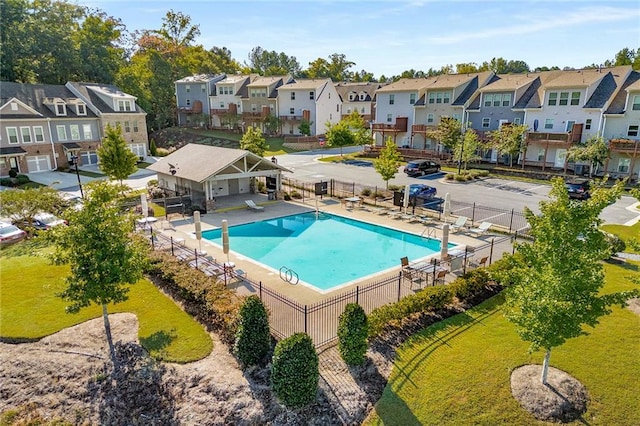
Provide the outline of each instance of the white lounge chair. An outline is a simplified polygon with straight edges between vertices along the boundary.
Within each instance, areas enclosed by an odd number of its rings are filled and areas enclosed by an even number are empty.
[[[483,222],[476,228],[472,228],[468,230],[471,233],[480,236],[485,234],[490,228],[492,224],[489,222]]]
[[[245,202],[249,209],[256,211],[263,211],[264,209],[264,207],[256,205],[254,201],[252,200],[245,200]]]
[[[456,232],[464,228],[465,228],[468,218],[465,216],[459,216],[456,221],[457,222],[452,223],[450,226],[452,232]]]

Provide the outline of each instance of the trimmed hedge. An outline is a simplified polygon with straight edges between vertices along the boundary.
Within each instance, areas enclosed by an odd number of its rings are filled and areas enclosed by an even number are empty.
[[[271,340],[268,315],[267,310],[259,297],[255,295],[251,295],[246,298],[240,309],[234,347],[234,353],[245,366],[255,365],[266,356],[270,348]]]
[[[472,298],[482,292],[487,286],[491,279],[486,268],[477,268],[479,269],[472,270],[463,276],[458,278],[452,282],[449,286],[453,296],[462,301]]]
[[[297,333],[279,342],[276,346],[272,362],[271,380],[274,393],[285,406],[292,408],[300,408],[314,401],[317,395],[319,375],[319,360],[311,339],[306,333]]]
[[[346,305],[344,312],[339,316],[339,324],[337,332],[338,336],[338,348],[342,358],[348,365],[363,365],[367,349],[368,323],[367,317],[363,308],[359,305],[355,303],[350,303]]]

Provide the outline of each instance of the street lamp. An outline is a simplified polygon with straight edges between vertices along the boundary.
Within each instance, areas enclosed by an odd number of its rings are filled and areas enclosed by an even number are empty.
[[[75,165],[75,170],[77,177],[81,198],[84,199],[83,189],[82,187],[81,180],[78,167],[78,161],[79,157],[76,155],[72,155],[71,158],[72,164]]]

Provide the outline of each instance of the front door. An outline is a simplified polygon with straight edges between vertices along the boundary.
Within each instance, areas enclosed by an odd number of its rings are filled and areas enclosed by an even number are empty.
[[[557,149],[554,163],[554,167],[559,168],[563,168],[565,164],[565,162],[567,151],[566,149]]]

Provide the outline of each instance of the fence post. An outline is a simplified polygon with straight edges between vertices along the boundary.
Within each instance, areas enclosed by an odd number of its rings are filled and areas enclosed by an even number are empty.
[[[463,263],[463,275],[465,275],[467,271],[467,260],[468,250],[468,246],[465,246],[465,249]]]
[[[154,231],[152,225],[150,225],[150,230],[152,249],[152,250],[156,251],[155,250]]]
[[[195,268],[198,269],[198,253],[197,249],[194,249],[195,261]]]
[[[307,335],[307,319],[308,313],[307,306],[305,303],[304,310],[304,331]]]
[[[514,209],[512,209],[511,214],[509,229],[509,232],[511,232],[513,220],[514,213]]]
[[[492,238],[491,241],[490,249],[489,262],[489,266],[492,262],[492,257],[493,253],[494,243],[495,238]]]
[[[262,299],[262,283],[263,282],[259,281],[259,297],[261,301]]]
[[[397,300],[398,302],[401,298],[401,291],[402,275],[402,271],[400,271],[398,277],[398,289]]]
[[[359,304],[359,286],[356,286],[356,304]]]
[[[475,210],[476,204],[477,203],[473,202],[472,211],[472,218],[471,216],[472,226],[475,220]]]
[[[171,235],[170,239],[171,249],[171,253],[173,257],[174,255],[174,249],[173,238]]]
[[[517,241],[517,233],[518,235],[517,229],[514,234],[513,240],[512,253],[513,255],[515,252],[515,244]]]
[[[355,196],[355,182],[353,182],[352,185],[352,196]]]

